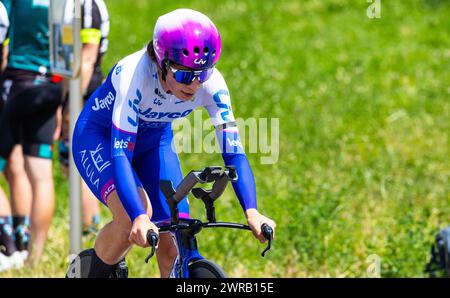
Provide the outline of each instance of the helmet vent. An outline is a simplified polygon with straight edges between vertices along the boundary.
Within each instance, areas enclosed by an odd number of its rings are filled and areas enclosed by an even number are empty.
[[[212,56],[215,56],[216,54],[216,50],[213,50],[212,52]]]
[[[209,52],[209,48],[207,47],[206,46],[203,50],[203,51],[206,56]]]
[[[195,55],[197,55],[201,52],[200,51],[199,47],[195,46],[197,47],[194,47],[194,51]]]
[[[187,49],[183,49],[182,51],[184,56],[187,57],[189,56],[189,51]]]

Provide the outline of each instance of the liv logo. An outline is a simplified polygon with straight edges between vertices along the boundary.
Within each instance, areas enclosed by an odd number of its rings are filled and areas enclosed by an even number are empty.
[[[371,19],[378,18],[378,19],[381,18],[381,0],[365,0],[368,2],[366,3],[371,3],[367,9],[367,17]]]
[[[162,103],[159,99],[155,98],[153,102],[155,104],[159,106],[163,104]]]
[[[195,64],[199,64],[203,65],[207,62],[205,60],[201,59],[195,59],[194,62]]]

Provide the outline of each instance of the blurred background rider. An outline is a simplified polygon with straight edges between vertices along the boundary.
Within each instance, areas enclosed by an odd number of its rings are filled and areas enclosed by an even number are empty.
[[[30,216],[30,240],[27,248],[28,238],[27,231],[23,229],[23,238],[16,237],[23,242],[10,250],[29,249],[29,262],[34,265],[41,257],[54,211],[54,190],[52,170],[52,143],[60,133],[57,129],[56,111],[61,102],[61,77],[52,76],[49,72],[48,12],[49,0],[34,1],[30,0],[13,1],[9,0],[2,0],[8,12],[10,22],[9,35],[9,54],[7,67],[3,75],[2,84],[2,97],[5,102],[0,119],[0,172],[5,169],[6,163],[11,171],[6,171],[12,195],[12,205],[19,209],[17,225],[26,228],[28,224],[28,216]],[[28,182],[19,175],[25,170]],[[23,191],[19,194],[16,190]]]

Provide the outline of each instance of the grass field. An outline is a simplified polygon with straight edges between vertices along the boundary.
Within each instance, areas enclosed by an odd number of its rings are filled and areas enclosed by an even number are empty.
[[[280,118],[279,159],[276,164],[262,165],[258,154],[248,154],[256,178],[259,210],[277,222],[277,236],[272,251],[263,260],[259,253],[264,247],[247,233],[233,230],[206,230],[199,237],[200,249],[203,255],[220,264],[232,277],[366,277],[375,255],[379,257],[381,277],[424,277],[423,269],[428,259],[430,246],[438,229],[450,224],[449,167],[450,92],[450,2],[442,0],[388,1],[381,0],[381,19],[369,19],[366,14],[369,2],[341,0],[315,1],[282,0],[272,1],[237,0],[215,1],[130,1],[108,0],[111,21],[110,47],[104,62],[105,72],[124,56],[143,47],[152,36],[153,26],[158,16],[170,10],[183,6],[199,10],[211,17],[221,32],[223,47],[222,57],[218,65],[230,89],[235,116],[245,118],[253,117]],[[67,265],[68,245],[68,185],[55,164],[57,206],[45,255],[41,264],[33,269],[3,273],[0,277],[26,276],[43,277],[62,277]],[[230,187],[216,206],[218,220],[244,222],[243,214]],[[135,247],[127,259],[132,277],[158,277],[155,259],[150,266],[143,262],[147,251]],[[222,163],[220,155],[196,154],[180,154],[184,174],[192,169]],[[192,200],[191,215],[204,218],[201,203]],[[108,220],[107,210],[103,207],[103,222]]]

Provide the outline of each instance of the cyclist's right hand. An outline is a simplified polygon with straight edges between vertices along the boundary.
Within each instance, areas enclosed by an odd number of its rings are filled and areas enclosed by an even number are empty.
[[[248,225],[249,225],[254,235],[261,243],[265,243],[268,239],[266,239],[261,229],[261,228],[264,223],[268,225],[272,230],[273,232],[272,237],[275,237],[275,231],[276,223],[271,219],[261,214],[255,209],[248,209],[244,212],[247,218]]]
[[[155,224],[151,222],[148,215],[146,213],[135,218],[134,222],[133,223],[129,239],[130,242],[137,245],[141,247],[147,247],[150,245],[147,241],[147,234],[148,230],[152,230],[156,232],[158,234],[159,229],[158,228]]]

